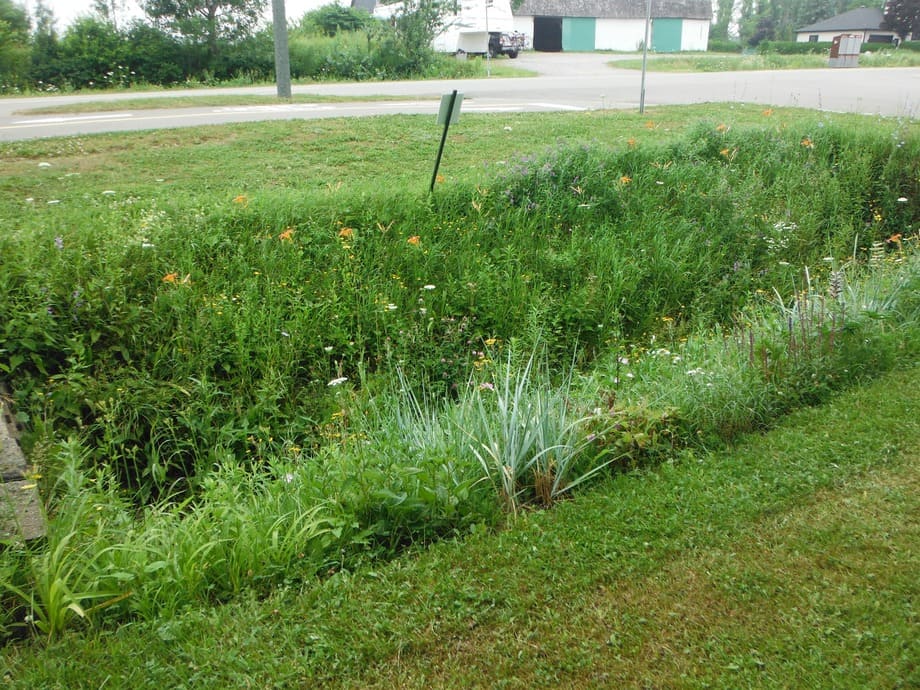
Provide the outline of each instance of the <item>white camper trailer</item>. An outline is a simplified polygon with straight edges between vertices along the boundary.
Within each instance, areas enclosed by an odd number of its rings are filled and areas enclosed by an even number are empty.
[[[458,14],[445,16],[442,32],[433,40],[433,48],[439,52],[495,55],[506,54],[513,58],[526,47],[526,38],[515,30],[510,0],[460,0],[460,10]]]
[[[527,37],[515,30],[510,0],[460,0],[458,14],[445,15],[441,31],[432,42],[432,46],[436,51],[455,54],[484,55],[496,56],[504,54],[514,58],[527,47]],[[375,6],[373,13],[378,18],[387,19],[402,8],[402,3]]]

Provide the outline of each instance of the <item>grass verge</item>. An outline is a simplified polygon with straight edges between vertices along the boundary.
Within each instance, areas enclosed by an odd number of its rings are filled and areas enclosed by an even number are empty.
[[[0,672],[10,687],[321,687],[911,687],[918,682],[916,628],[918,505],[920,369],[913,366],[840,396],[826,406],[797,411],[769,434],[748,436],[733,449],[713,454],[684,454],[679,461],[619,475],[548,512],[527,512],[500,534],[476,533],[461,542],[444,542],[376,568],[339,573],[320,582],[209,610],[191,610],[172,620],[124,626],[116,631],[66,637],[47,646],[7,647]]]
[[[15,111],[15,115],[34,115],[121,111],[126,109],[135,110],[243,106],[301,104],[324,103],[417,100],[416,96],[396,96],[374,95],[356,97],[329,95],[303,94],[294,94],[290,100],[268,95],[252,95],[248,94],[175,96],[165,93],[158,96],[123,98],[116,100],[85,100],[80,102]]]
[[[674,72],[714,72],[768,70],[811,69],[827,68],[828,64],[828,55],[809,54],[791,55],[782,55],[773,53],[742,55],[719,53],[690,53],[674,56],[656,56],[647,62],[647,69],[651,71]],[[872,54],[866,53],[859,56],[859,66],[864,67],[915,67],[920,65],[920,54],[907,51],[880,51]],[[641,58],[631,60],[620,60],[610,63],[614,68],[633,69],[641,69],[642,63]]]

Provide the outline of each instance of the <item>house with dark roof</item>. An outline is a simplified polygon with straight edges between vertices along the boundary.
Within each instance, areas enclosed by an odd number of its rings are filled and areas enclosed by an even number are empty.
[[[645,38],[647,0],[525,0],[514,12],[515,29],[531,37],[532,48],[541,51],[582,51],[605,50],[634,51],[642,48]],[[649,48],[655,52],[703,51],[707,49],[712,12],[711,0],[651,0],[651,37]]]
[[[861,7],[813,24],[797,29],[795,33],[797,42],[829,42],[838,36],[845,34],[862,36],[861,43],[889,43],[898,38],[898,32],[881,28],[884,20],[884,15],[881,9]]]

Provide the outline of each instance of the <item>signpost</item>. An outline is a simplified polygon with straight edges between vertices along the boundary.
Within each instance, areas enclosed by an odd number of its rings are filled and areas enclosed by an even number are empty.
[[[429,194],[433,192],[450,124],[456,123],[459,119],[460,110],[463,98],[463,95],[454,90],[451,94],[442,95],[438,116],[437,124],[443,124],[443,131],[431,180],[429,190]]]

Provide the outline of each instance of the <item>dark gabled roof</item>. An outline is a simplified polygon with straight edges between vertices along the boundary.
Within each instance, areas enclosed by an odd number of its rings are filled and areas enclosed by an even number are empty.
[[[646,0],[524,0],[520,7],[514,10],[514,15],[537,16],[587,17],[622,19],[644,19],[646,15]],[[651,9],[651,16],[661,18],[712,19],[712,6],[710,0],[652,0]]]
[[[862,7],[795,30],[797,33],[810,32],[810,33],[840,31],[873,30],[880,29],[884,16],[881,9]]]

